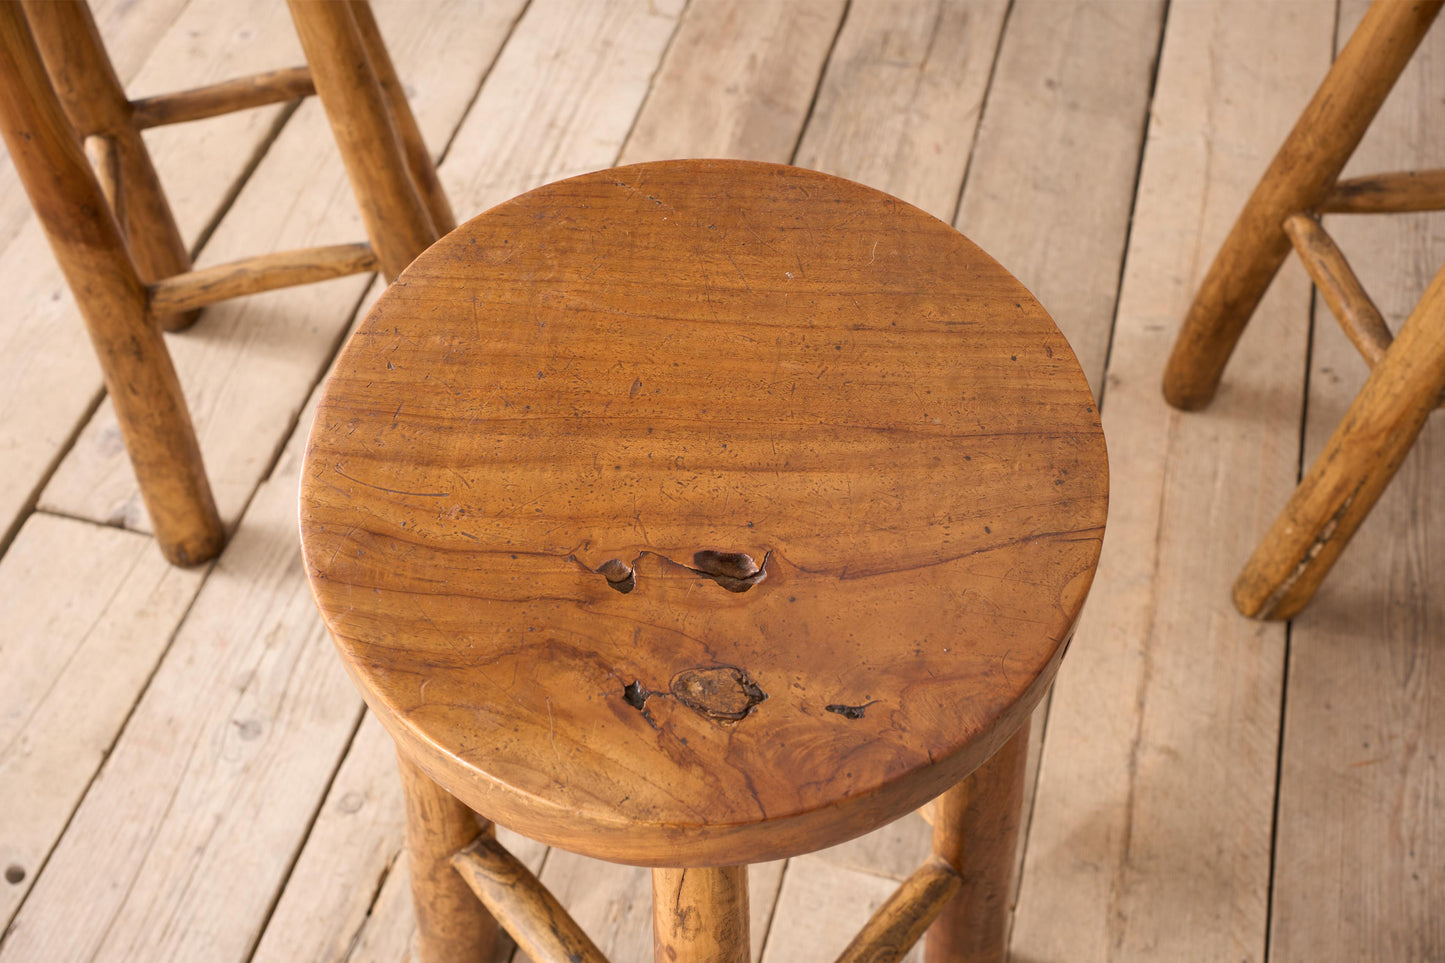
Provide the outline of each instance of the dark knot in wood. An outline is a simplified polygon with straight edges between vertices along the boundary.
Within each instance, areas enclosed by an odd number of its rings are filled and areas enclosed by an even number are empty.
[[[840,715],[847,719],[854,720],[863,718],[867,709],[879,700],[874,700],[860,705],[830,704],[825,707],[828,712]]]
[[[755,563],[748,554],[737,552],[720,552],[712,550],[702,550],[693,555],[693,570],[711,579],[729,591],[738,593],[745,592],[766,578],[766,564],[771,553],[765,554],[761,565]]]
[[[671,693],[679,702],[710,718],[726,721],[738,721],[748,716],[758,704],[769,697],[746,671],[737,667],[724,665],[715,667],[686,669],[674,676],[669,687]]]
[[[624,594],[630,593],[636,587],[636,579],[635,570],[621,559],[613,558],[603,563],[597,570],[607,581],[610,587]]]

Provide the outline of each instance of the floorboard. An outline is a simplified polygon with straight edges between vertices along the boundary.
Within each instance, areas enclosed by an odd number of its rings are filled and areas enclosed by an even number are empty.
[[[1312,605],[1292,623],[1273,893],[1270,958],[1276,962],[1335,959],[1445,960],[1445,883],[1438,869],[1445,861],[1445,766],[1439,757],[1445,730],[1445,571],[1434,548],[1445,540],[1445,435],[1437,415],[1331,573]],[[1445,217],[1436,214],[1383,217],[1330,217],[1326,224],[1395,331],[1445,259]],[[1426,38],[1346,171],[1346,176],[1437,166],[1445,150],[1438,109],[1445,92],[1445,33],[1436,28]],[[1364,381],[1368,369],[1321,302],[1316,306],[1304,464],[1316,457]],[[1368,5],[1352,0],[1343,5],[1337,43],[1343,44]]]

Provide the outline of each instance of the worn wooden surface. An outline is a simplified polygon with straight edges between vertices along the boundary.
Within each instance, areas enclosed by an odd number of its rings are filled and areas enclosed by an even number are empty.
[[[1092,399],[1067,346],[1018,284],[945,224],[849,182],[775,166],[697,162],[634,167],[554,185],[497,208],[426,253],[373,309],[329,380],[310,445],[302,502],[303,538],[321,610],[385,723],[432,776],[479,811],[532,837],[628,862],[720,863],[773,858],[834,843],[922,803],[967,773],[1013,732],[1048,683],[1089,583],[1104,514],[1107,472]],[[503,702],[483,706],[463,693],[510,678],[514,669],[535,681]],[[552,276],[557,298],[521,312],[537,269]],[[479,711],[498,729],[485,754],[469,750]],[[448,578],[451,595],[413,596],[414,578]],[[634,572],[634,591],[615,591],[607,560]],[[839,474],[842,455],[874,466],[867,478]],[[726,357],[729,399],[708,391]],[[458,437],[446,420],[460,410],[473,427]],[[535,212],[574,211],[542,228]],[[453,667],[416,674],[411,658]],[[497,475],[483,467],[499,456],[515,468]],[[618,243],[592,233],[625,223]],[[966,646],[945,626],[973,625]],[[821,417],[831,445],[821,449],[813,433]],[[431,351],[455,361],[434,373]],[[527,599],[556,599],[538,615]],[[358,602],[354,585],[380,589]]]
[[[1261,960],[1264,954],[1285,629],[1247,623],[1233,610],[1228,591],[1238,567],[1295,484],[1309,286],[1299,265],[1287,264],[1250,326],[1215,404],[1203,416],[1177,414],[1159,396],[1158,379],[1175,332],[1208,262],[1273,151],[1327,69],[1334,29],[1333,9],[1310,4],[1171,4],[1102,399],[1114,473],[1110,524],[1096,589],[1054,690],[1011,948],[1021,960]]]
[[[1283,735],[1270,957],[1279,961],[1379,958],[1425,960],[1445,957],[1445,894],[1438,870],[1445,856],[1440,794],[1445,678],[1440,670],[1445,637],[1439,630],[1445,577],[1439,564],[1445,449],[1436,415],[1309,607],[1292,625]],[[1327,218],[1327,224],[1392,326],[1398,328],[1445,259],[1440,215]],[[1436,164],[1445,144],[1438,122],[1439,92],[1445,84],[1445,30],[1429,33],[1346,171],[1349,176]],[[1346,338],[1317,307],[1304,446],[1305,465],[1321,451],[1365,381],[1369,371]],[[1341,10],[1341,42],[1362,14],[1365,4],[1352,0]]]
[[[1068,661],[1096,661],[1083,684],[1099,694],[1033,732],[1059,744],[1045,768],[1013,958],[1028,961],[1116,958],[1262,958],[1263,950],[1231,952],[1238,932],[1261,933],[1273,811],[1266,796],[1272,761],[1246,779],[1224,760],[1263,756],[1280,734],[1258,648],[1278,654],[1280,634],[1238,637],[1226,598],[1229,580],[1294,484],[1233,461],[1215,465],[1220,449],[1267,451],[1270,466],[1296,464],[1290,432],[1260,429],[1259,417],[1292,403],[1270,387],[1282,374],[1230,367],[1239,402],[1219,401],[1164,459],[1148,427],[1164,353],[1184,307],[1128,293],[1107,381],[1104,374],[1130,211],[1136,212],[1131,278],[1200,273],[1267,159],[1291,118],[1269,133],[1239,128],[1233,109],[1299,111],[1326,68],[1333,5],[1283,5],[1266,25],[1233,8],[1255,40],[1219,42],[1203,4],[1170,4],[1178,40],[1163,50],[1161,94],[1193,74],[1220,88],[1208,108],[1182,116],[1172,93],[1154,106],[1153,141],[1172,135],[1170,202],[1159,173],[1134,187],[1164,4],[1015,0],[1003,25],[975,139],[964,84],[980,82],[967,57],[988,46],[940,3],[952,43],[923,48],[913,7],[892,23],[859,2],[838,22],[810,21],[810,29],[837,34],[834,53],[813,56],[821,87],[755,85],[752,97],[783,100],[803,142],[837,145],[837,157],[906,156],[887,171],[828,168],[898,193],[967,167],[959,225],[1031,288],[1070,339],[1096,392],[1102,387],[1114,458],[1158,475],[1151,495],[1116,498],[1112,548]],[[1432,958],[1440,955],[1432,877],[1440,815],[1432,665],[1441,506],[1431,425],[1307,614],[1293,625],[1271,934],[1278,959]],[[459,92],[459,129],[441,173],[462,218],[545,181],[611,165],[649,93],[668,98],[692,125],[699,104],[723,106],[705,79],[720,69],[740,77],[769,38],[709,48],[738,62],[724,68],[699,52],[687,70],[658,71],[679,17],[710,14],[680,0],[454,6],[417,2],[376,5],[430,144],[449,141],[424,105]],[[217,882],[206,873],[174,874],[171,887],[134,918],[198,934],[188,944],[146,958],[396,963],[409,958],[412,924],[398,785],[388,737],[373,723],[338,727],[326,765],[341,768],[304,792],[231,795],[214,804],[262,814],[262,833],[234,832],[223,875],[248,862],[289,808],[303,808],[287,874],[249,873],[245,888],[268,888],[275,908],[235,941],[216,925],[257,906],[247,898],[196,898]],[[32,714],[5,762],[50,773],[38,746],[75,764],[53,794],[25,800],[60,834],[131,708],[157,659],[193,658],[189,644],[166,648],[197,584],[146,589],[142,569],[164,572],[150,542],[83,522],[36,523],[19,542],[31,582],[13,582],[18,566],[0,561],[7,604],[0,659],[84,636],[84,650],[125,652],[122,662],[88,660],[94,674],[59,668],[52,710]],[[202,444],[209,460],[230,459],[223,511],[239,529],[294,539],[294,514],[246,506],[344,327],[363,284],[338,280],[311,302],[285,291],[228,327],[201,326],[176,344],[183,381],[211,398],[197,420],[218,427]],[[99,395],[99,373],[50,254],[0,156],[0,270],[11,306],[0,332],[0,528],[26,519],[30,501]],[[223,213],[206,265],[269,249],[360,240],[354,219],[308,233],[277,226],[286,205],[307,205],[299,219],[324,217],[307,190],[323,147],[273,145],[286,159],[253,169],[279,126],[320,116],[279,105],[145,133],[185,237],[204,242]],[[864,839],[751,871],[753,959],[829,962],[927,852],[928,826],[912,815]],[[135,97],[301,63],[286,7],[201,0],[96,1],[93,9],[118,71]],[[645,959],[651,948],[648,875],[503,835],[614,961]],[[1430,224],[1407,218],[1325,219],[1393,326],[1439,265]],[[110,431],[90,429],[63,470],[78,496],[52,507],[96,520],[134,518],[134,489]],[[1366,368],[1323,313],[1311,353],[1310,455],[1338,421]],[[1388,148],[1346,175],[1438,165],[1432,74],[1418,76],[1419,111],[1393,122],[1389,104],[1360,152]],[[0,891],[9,912],[44,895],[48,909],[25,918],[92,926],[83,890],[32,882],[79,866],[69,849]],[[120,795],[105,776],[97,809],[192,807],[220,789],[137,778]],[[95,876],[126,886],[112,823],[92,811],[72,823]],[[1127,770],[1129,737],[1142,717],[1140,804],[1125,818],[1099,795],[1099,777]],[[1097,853],[1106,838],[1133,848],[1114,900],[1069,858]],[[1157,606],[1154,639],[1099,610],[1105,596],[1127,606]],[[1252,332],[1239,354],[1305,360],[1303,343]],[[193,782],[227,741],[167,741],[157,752],[190,752]],[[5,959],[60,959],[18,928],[0,939]],[[888,118],[873,102],[909,104],[911,125],[857,125],[851,113]],[[501,45],[480,92],[456,65]],[[225,617],[198,632],[228,632],[225,648],[268,631]],[[278,552],[227,577],[259,580],[295,558]],[[1235,891],[1205,885],[1230,858],[1244,862]],[[121,594],[98,598],[125,563],[124,544],[139,562]],[[1166,516],[1120,527],[1148,497],[1173,506]],[[1205,209],[1209,237],[1157,213]],[[1254,529],[1236,540],[1214,504],[1247,513]],[[921,77],[913,100],[887,82],[853,83],[864,77]],[[729,99],[728,112],[779,115],[778,106]],[[1235,475],[1216,503],[1201,502],[1202,484]],[[1159,639],[1194,650],[1196,659],[1159,658]],[[1139,940],[1095,943],[1098,923]],[[1141,691],[1129,669],[1142,658],[1154,677]],[[824,122],[860,130],[857,141],[825,135]],[[1362,11],[1352,1],[1337,26],[1342,39]],[[1255,167],[1220,182],[1244,150]],[[910,155],[894,135],[941,148]],[[237,603],[238,611],[273,604],[262,592]],[[1256,718],[1245,737],[1232,722],[1248,707]],[[237,198],[238,184],[260,176],[269,184]],[[1182,196],[1206,182],[1229,197]],[[1150,583],[1156,542],[1170,560]],[[1207,178],[1181,156],[1214,158]],[[1301,30],[1322,50],[1304,63]],[[1181,593],[1222,605],[1181,608]],[[471,29],[497,24],[493,47]],[[1180,300],[1197,278],[1168,283]],[[282,658],[260,673],[292,671]]]
[[[751,957],[748,870],[743,866],[682,869],[662,868],[652,870],[652,909],[655,963],[748,963]]]

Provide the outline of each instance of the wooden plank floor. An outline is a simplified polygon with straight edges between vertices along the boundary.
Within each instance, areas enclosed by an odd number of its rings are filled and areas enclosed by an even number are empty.
[[[1096,589],[1051,698],[1037,719],[1012,947],[1013,960],[1444,960],[1445,930],[1445,434],[1433,423],[1309,610],[1290,625],[1258,625],[1234,614],[1228,585],[1363,381],[1364,366],[1289,264],[1244,338],[1215,405],[1190,416],[1168,409],[1157,390],[1164,359],[1190,296],[1239,206],[1367,4],[1361,0],[380,0],[377,13],[457,212],[465,217],[543,182],[620,162],[702,155],[789,162],[840,174],[892,192],[955,224],[1018,275],[1056,316],[1099,397],[1112,457],[1113,509]],[[160,561],[76,312],[6,160],[0,162],[0,273],[9,305],[0,340],[0,704],[0,961],[402,961],[410,958],[411,921],[398,790],[388,739],[349,686],[309,600],[295,538],[296,475],[317,384],[378,283],[362,276],[219,305],[171,343],[232,543],[216,564],[181,572]],[[320,111],[312,102],[148,133],[184,233],[202,265],[266,250],[360,238],[360,222]],[[754,958],[772,963],[831,959],[927,849],[927,827],[917,815],[827,852],[751,868]],[[135,96],[298,61],[284,7],[211,0],[95,0],[98,21]],[[617,963],[650,958],[648,876],[506,836]],[[1332,229],[1391,322],[1401,321],[1445,256],[1440,216],[1337,219]],[[1350,169],[1432,167],[1444,161],[1445,26],[1428,37]]]

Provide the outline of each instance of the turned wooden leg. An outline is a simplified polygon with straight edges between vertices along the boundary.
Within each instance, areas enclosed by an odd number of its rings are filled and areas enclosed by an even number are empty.
[[[426,146],[378,27],[368,0],[351,0],[352,9],[362,41],[387,101],[391,117],[405,153],[409,170],[438,235],[447,234],[456,227],[455,217],[440,181],[431,155]]]
[[[106,52],[85,0],[24,0],[24,10],[56,92],[75,131],[113,164],[113,207],[139,275],[147,284],[191,270],[190,257],[143,141],[132,120],[132,109]],[[181,330],[195,321],[200,311],[191,311],[157,318],[166,330]]]
[[[14,164],[86,322],[158,542],[165,556],[175,564],[196,564],[216,556],[224,542],[224,532],[215,507],[186,405],[160,330],[147,312],[144,288],[95,177],[48,78],[28,24],[18,4],[0,3],[0,126]]]
[[[1400,466],[1445,388],[1445,270],[1441,269],[1410,315],[1324,448],[1234,584],[1235,604],[1244,615],[1269,619],[1289,619],[1304,607]]]
[[[1013,891],[1013,883],[1028,747],[1029,725],[1027,721],[985,764],[937,800],[933,816],[933,854],[962,875],[962,886],[927,932],[925,958],[928,963],[981,963],[1005,960],[1005,941]]]
[[[398,753],[398,761],[406,803],[408,864],[416,919],[416,950],[418,963],[485,963],[491,959],[498,930],[496,923],[453,867],[452,858],[480,836],[492,836],[495,827],[481,829],[473,812],[437,785],[410,760]]]
[[[747,869],[744,865],[720,868],[653,869],[653,900],[654,956],[656,963],[748,963],[750,956],[749,915]]]
[[[351,4],[316,0],[288,0],[292,18],[309,64],[316,91],[324,107],[356,197],[372,245],[387,277],[393,279],[439,236],[417,190],[388,102],[371,62]]]
[[[1343,168],[1442,5],[1440,1],[1375,0],[1260,181],[1213,262],[1187,314],[1166,368],[1162,390],[1169,403],[1184,410],[1202,408],[1213,398],[1226,363],[1245,326],[1292,246],[1282,226],[1288,215],[1317,208],[1331,190]]]

